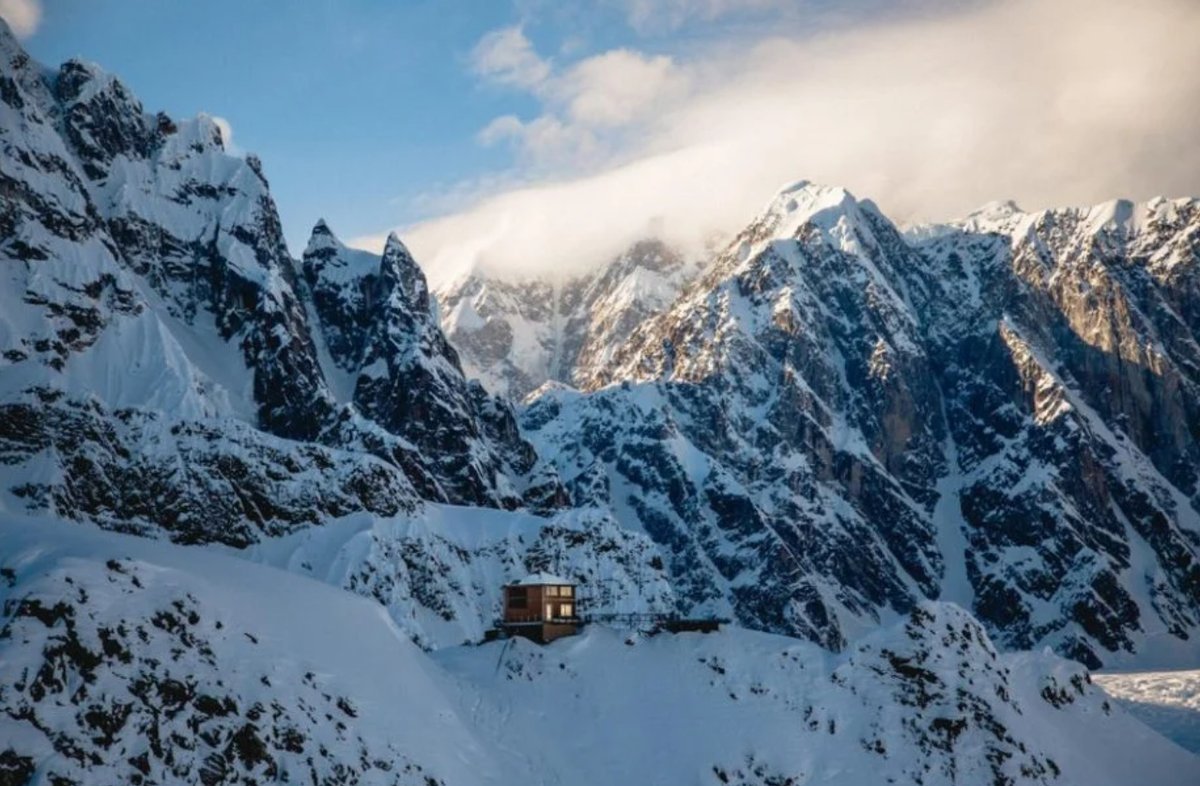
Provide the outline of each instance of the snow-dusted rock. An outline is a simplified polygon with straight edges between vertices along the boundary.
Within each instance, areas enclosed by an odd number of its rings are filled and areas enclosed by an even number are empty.
[[[358,417],[345,418],[330,430],[344,446],[361,445],[405,468],[424,498],[454,503],[554,509],[568,502],[548,469],[539,465],[533,448],[522,439],[509,403],[486,392],[478,383],[466,380],[456,354],[439,327],[435,302],[431,299],[425,277],[399,238],[390,235],[382,256],[371,263],[365,253],[344,247],[323,221],[315,227],[301,265],[309,290],[324,377],[347,410]]]
[[[1006,647],[1025,648],[1046,643],[1089,664],[1132,662],[1134,653],[1158,662],[1194,662],[1200,630],[1200,329],[1200,202],[1155,200],[1141,205],[1118,201],[1091,208],[1023,213],[1010,204],[997,216],[976,215],[917,246],[925,259],[929,298],[920,306],[939,373],[957,468],[947,483],[959,500],[969,592],[962,595]]]
[[[1200,640],[1200,500],[1196,477],[1200,430],[1200,212],[1194,199],[1024,214],[1013,204],[994,204],[956,225],[922,228],[905,236],[873,205],[839,189],[801,182],[785,188],[674,304],[636,329],[607,362],[576,381],[587,393],[548,387],[525,408],[521,419],[542,455],[553,459],[576,500],[608,505],[622,523],[649,533],[663,548],[683,607],[726,609],[750,626],[797,633],[835,648],[891,611],[904,612],[922,597],[951,599],[977,612],[997,641],[1010,648],[1052,647],[1093,666],[1147,656],[1166,662],[1195,662]]]
[[[722,609],[726,603],[749,626],[804,635],[831,647],[840,647],[858,629],[875,624],[881,609],[907,610],[917,597],[936,595],[943,564],[930,514],[938,498],[934,486],[944,467],[944,432],[934,376],[907,293],[894,271],[919,264],[919,258],[871,204],[858,202],[844,191],[799,184],[782,192],[758,220],[739,235],[675,305],[638,328],[608,364],[587,380],[589,395],[550,390],[527,407],[522,420],[542,454],[553,459],[577,499],[609,503],[622,521],[647,532],[670,552],[673,572],[683,603]]]
[[[578,608],[584,614],[672,612],[676,603],[660,551],[648,537],[622,528],[611,517],[598,510],[567,510],[547,519],[525,513],[430,504],[415,513],[382,519],[368,514],[353,515],[283,537],[263,540],[240,554],[246,558],[308,576],[378,601],[406,634],[427,649],[480,641],[502,614],[502,588],[536,571],[551,571],[578,583]]]
[[[466,380],[438,325],[422,273],[397,240],[374,265],[335,271],[337,257],[318,271],[322,248],[316,239],[303,266],[289,256],[260,161],[228,154],[215,121],[205,116],[182,122],[147,113],[125,85],[93,64],[72,60],[53,72],[28,59],[5,25],[0,25],[0,146],[0,394],[1,504],[9,508],[35,508],[145,532],[163,529],[179,540],[241,543],[360,509],[384,515],[413,510],[424,499],[496,507],[553,510],[566,502],[555,477],[521,438],[509,406]]]
[[[482,381],[488,389],[519,401],[549,381],[575,385],[608,362],[616,350],[642,321],[669,305],[700,272],[702,265],[658,240],[642,240],[597,271],[553,281],[512,279],[480,271],[441,284],[436,294],[441,306],[441,325],[461,355],[467,374]]]

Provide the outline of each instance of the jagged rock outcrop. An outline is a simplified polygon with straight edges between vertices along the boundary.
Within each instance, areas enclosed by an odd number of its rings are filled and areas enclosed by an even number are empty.
[[[1195,200],[1158,200],[1138,205],[1120,201],[1089,208],[1022,213],[1012,205],[993,205],[955,227],[914,233],[914,243],[927,261],[928,301],[922,305],[939,370],[957,466],[953,484],[964,524],[966,573],[974,609],[1007,647],[1028,647],[1045,641],[1093,666],[1120,651],[1180,652],[1195,648],[1200,620],[1200,499],[1196,486],[1200,455],[1200,359],[1197,284],[1200,280],[1200,206]]]
[[[353,414],[367,420],[370,426],[350,418],[336,427],[343,444],[360,443],[408,468],[424,498],[461,504],[492,505],[514,508],[527,504],[540,510],[560,507],[568,501],[549,471],[539,466],[533,447],[522,439],[511,406],[465,378],[457,354],[442,333],[423,272],[398,237],[390,235],[381,258],[370,261],[369,255],[343,246],[323,221],[314,229],[301,266],[311,297],[325,377]]]
[[[894,287],[887,273],[914,263],[915,254],[877,210],[840,190],[799,185],[782,193],[761,218],[738,236],[691,289],[667,311],[644,324],[616,354],[613,363],[584,381],[593,393],[550,392],[531,404],[523,418],[544,454],[555,456],[564,479],[581,500],[592,489],[673,551],[680,580],[702,589],[684,602],[728,601],[738,618],[753,626],[801,634],[837,648],[859,619],[874,617],[880,608],[906,609],[917,596],[936,594],[942,562],[929,516],[937,499],[933,487],[943,467],[937,389],[905,291]]]

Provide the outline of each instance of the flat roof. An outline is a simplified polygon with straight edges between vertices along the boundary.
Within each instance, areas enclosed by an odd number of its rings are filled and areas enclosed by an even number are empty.
[[[576,582],[556,575],[544,572],[536,572],[509,586],[533,586],[556,585],[575,585]]]

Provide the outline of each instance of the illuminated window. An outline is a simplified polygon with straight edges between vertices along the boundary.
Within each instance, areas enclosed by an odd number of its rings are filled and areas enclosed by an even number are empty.
[[[560,604],[560,616],[568,618],[573,616],[573,604],[569,603]]]
[[[560,588],[561,592],[561,596],[569,598],[573,596],[573,586],[563,586]]]
[[[559,587],[555,586],[546,586],[546,592],[547,596],[552,597],[557,597],[559,594]]]

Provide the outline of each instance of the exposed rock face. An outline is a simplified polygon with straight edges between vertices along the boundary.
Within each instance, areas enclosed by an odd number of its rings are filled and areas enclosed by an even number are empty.
[[[614,352],[643,320],[667,307],[698,274],[702,266],[659,240],[644,240],[636,243],[597,272],[556,281],[514,281],[480,272],[442,285],[436,294],[441,305],[442,327],[463,356],[466,371],[493,391],[519,401],[548,381],[574,385],[607,363]]]
[[[321,268],[319,242],[302,268],[289,256],[260,162],[227,155],[217,124],[207,117],[181,122],[148,113],[121,82],[92,65],[70,60],[54,74],[29,59],[5,28],[0,28],[0,139],[7,151],[0,165],[0,405],[3,409],[4,505],[19,508],[33,506],[143,532],[162,527],[181,540],[243,543],[335,514],[364,510],[390,515],[429,499],[493,507],[553,509],[566,501],[555,478],[520,437],[512,410],[464,379],[454,352],[441,335],[423,276],[398,240],[365,275],[345,277]]]
[[[835,648],[884,609],[906,610],[920,597],[945,597],[972,607],[1006,647],[1048,645],[1092,665],[1140,652],[1194,652],[1200,625],[1200,518],[1197,495],[1197,289],[1200,213],[1192,200],[1024,215],[1002,207],[953,227],[924,228],[905,238],[873,205],[839,190],[802,183],[784,190],[675,304],[634,331],[609,362],[576,380],[589,394],[551,389],[529,405],[522,418],[542,454],[553,457],[576,499],[602,502],[665,546],[684,608],[729,608],[746,624],[798,633]]]
[[[1200,619],[1200,522],[1197,477],[1200,455],[1200,364],[1197,283],[1200,279],[1200,206],[1195,200],[1157,201],[1139,205],[1119,201],[1089,209],[1022,214],[1012,206],[993,206],[952,229],[919,234],[916,244],[928,262],[929,301],[925,306],[957,455],[959,500],[967,543],[965,558],[976,610],[1006,646],[1025,647],[1048,640],[1063,652],[1095,666],[1113,650],[1194,648]]]
[[[781,195],[764,216],[739,236],[690,290],[665,313],[642,326],[616,354],[613,363],[584,381],[592,389],[622,381],[588,395],[552,392],[530,405],[524,421],[581,500],[592,486],[661,542],[677,546],[675,568],[700,591],[685,600],[705,604],[724,598],[746,624],[798,633],[838,648],[856,617],[872,617],[880,607],[907,608],[914,597],[936,593],[942,563],[928,514],[937,498],[932,488],[941,470],[943,433],[930,366],[903,291],[894,289],[887,273],[912,263],[914,254],[885,219],[841,190],[800,186]],[[582,424],[583,439],[572,438],[573,424]]]
[[[370,455],[275,438],[235,419],[174,421],[162,412],[140,409],[108,410],[93,399],[69,398],[46,388],[37,389],[0,405],[0,457],[14,502],[24,507],[95,522],[107,528],[151,536],[166,530],[175,540],[186,543],[218,542],[240,546],[364,509],[384,516],[413,511],[414,493],[406,478],[393,466]]]

